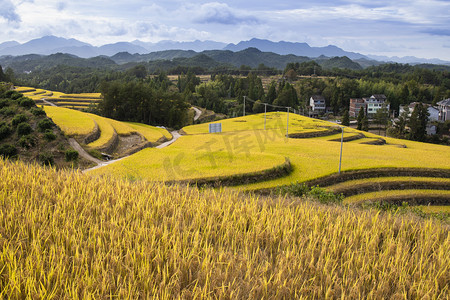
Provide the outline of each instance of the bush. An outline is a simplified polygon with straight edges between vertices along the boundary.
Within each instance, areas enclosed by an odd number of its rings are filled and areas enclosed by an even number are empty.
[[[16,110],[14,108],[8,107],[4,107],[0,109],[0,115],[8,116],[12,116],[16,114]]]
[[[294,196],[300,197],[306,194],[310,191],[310,188],[304,183],[299,183],[298,182],[285,186],[283,186],[279,188],[279,192],[284,195],[284,194],[288,194]]]
[[[72,161],[76,161],[78,159],[79,155],[78,151],[71,149],[67,149],[69,150],[65,151],[65,159],[67,162]]]
[[[42,132],[43,132],[50,129],[54,126],[54,124],[50,119],[46,118],[39,121],[38,126],[39,130]]]
[[[24,114],[17,114],[17,116],[16,114],[12,120],[12,124],[13,126],[17,126],[20,123],[26,122],[28,119],[28,117]]]
[[[21,122],[23,123],[18,124],[17,128],[17,132],[19,136],[22,136],[30,134],[33,131],[31,125],[25,122]]]
[[[315,186],[311,188],[311,190],[306,194],[309,196],[317,200],[322,203],[326,204],[335,203],[341,203],[344,198],[345,197],[341,194],[337,195],[331,192],[328,192],[324,189],[317,186]]]
[[[54,158],[52,154],[50,153],[41,153],[39,156],[39,160],[43,165],[52,166],[54,163]]]
[[[9,136],[10,135],[12,131],[9,125],[4,122],[0,122],[0,140],[1,140]]]
[[[16,100],[24,96],[20,93],[16,91],[7,91],[5,94],[6,97],[11,99]]]
[[[36,145],[36,141],[35,138],[30,135],[25,135],[27,136],[23,136],[19,139],[18,144],[21,147],[27,149],[29,149],[35,146]]]
[[[8,106],[9,106],[10,103],[8,99],[0,99],[0,108],[2,108]]]
[[[45,111],[41,108],[36,108],[38,107],[34,108],[33,108],[30,110],[33,115],[36,116],[42,116],[46,115]]]
[[[28,109],[35,106],[35,104],[34,100],[31,99],[27,97],[23,97],[18,100],[19,101],[19,105],[25,108],[29,108]]]
[[[56,139],[56,134],[54,134],[52,130],[48,129],[47,129],[44,134],[44,138],[48,141],[52,141]]]
[[[7,144],[5,144],[0,146],[0,156],[1,156],[6,159],[7,158],[11,158],[17,155],[17,150],[13,145]]]

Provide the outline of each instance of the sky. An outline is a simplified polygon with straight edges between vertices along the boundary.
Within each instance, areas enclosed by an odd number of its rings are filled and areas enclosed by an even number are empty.
[[[210,40],[228,43],[235,43],[253,38],[267,39],[273,41],[305,42],[312,46],[320,46],[335,45],[345,50],[366,54],[392,56],[414,56],[424,58],[437,58],[450,61],[450,0],[316,0],[312,1],[296,0],[267,1],[263,0],[195,1],[168,0],[160,1],[129,0],[125,1],[111,0],[0,0],[0,43],[13,40],[23,43],[47,35],[77,39],[97,46],[122,41],[132,41],[137,39],[146,42],[157,42],[163,40],[183,41]]]

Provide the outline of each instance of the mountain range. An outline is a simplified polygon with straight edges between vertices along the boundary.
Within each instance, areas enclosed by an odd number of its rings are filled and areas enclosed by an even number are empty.
[[[413,57],[407,57],[403,58],[395,57],[387,57],[364,55],[359,53],[346,51],[336,46],[331,45],[324,47],[311,47],[306,43],[284,42],[286,41],[274,42],[267,40],[254,38],[248,41],[242,41],[236,44],[228,44],[212,41],[198,41],[189,42],[163,41],[156,43],[148,43],[137,40],[130,42],[120,42],[112,44],[107,44],[99,47],[74,39],[69,39],[52,36],[45,36],[41,38],[34,39],[22,44],[15,41],[9,41],[0,44],[0,56],[10,55],[15,56],[33,54],[48,55],[58,53],[65,53],[75,55],[82,58],[89,58],[103,55],[106,56],[113,56],[118,53],[123,52],[127,52],[131,54],[146,54],[168,50],[192,50],[193,53],[197,52],[219,50],[228,50],[234,52],[240,51],[250,48],[256,48],[263,52],[272,52],[281,55],[292,55],[313,58],[324,56],[329,57],[341,57],[346,56],[353,60],[373,60],[390,62],[413,63],[422,63],[445,64],[450,65],[450,62],[443,61],[438,59],[425,59]]]

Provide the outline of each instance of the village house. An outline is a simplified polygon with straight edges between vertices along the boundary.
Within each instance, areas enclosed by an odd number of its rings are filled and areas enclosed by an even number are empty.
[[[444,121],[450,120],[450,98],[448,98],[437,103],[439,111],[439,115],[438,120],[443,122]]]
[[[384,106],[389,112],[390,106],[385,95],[383,94],[375,94],[377,95],[373,95],[369,98],[364,99],[366,103],[366,110],[367,114],[369,117],[373,117],[377,112],[380,109]]]
[[[324,97],[320,95],[312,95],[310,99],[310,104],[311,110],[315,113],[320,114],[326,112],[326,102]]]
[[[373,117],[379,109],[385,107],[389,112],[390,106],[385,95],[383,94],[375,94],[368,98],[354,98],[350,99],[350,104],[349,113],[350,117],[357,117],[359,110],[363,107],[368,117]]]
[[[439,119],[439,109],[429,104],[422,104],[426,107],[429,114],[429,116],[428,120],[431,121],[438,121]],[[415,107],[419,102],[413,102],[408,105],[403,105],[405,106],[400,105],[399,110],[399,115],[400,115],[405,112],[408,108],[408,117],[411,117],[411,115]]]
[[[357,117],[361,108],[363,108],[365,112],[366,108],[366,104],[364,99],[360,98],[351,98],[350,101],[349,117]]]

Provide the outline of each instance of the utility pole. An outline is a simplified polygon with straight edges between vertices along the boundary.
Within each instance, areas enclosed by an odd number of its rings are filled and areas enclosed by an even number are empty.
[[[338,172],[340,175],[341,171],[342,155],[343,145],[344,129],[344,128],[345,127],[341,127],[342,131],[341,140],[340,157],[339,164],[339,170]]]
[[[245,104],[246,96],[243,96],[244,100],[243,111],[243,116],[245,116]]]
[[[288,133],[289,119],[289,113],[290,107],[287,107],[287,123],[286,136],[288,139]]]
[[[266,111],[267,105],[268,104],[264,103],[265,108],[264,117],[264,130],[266,130]]]

